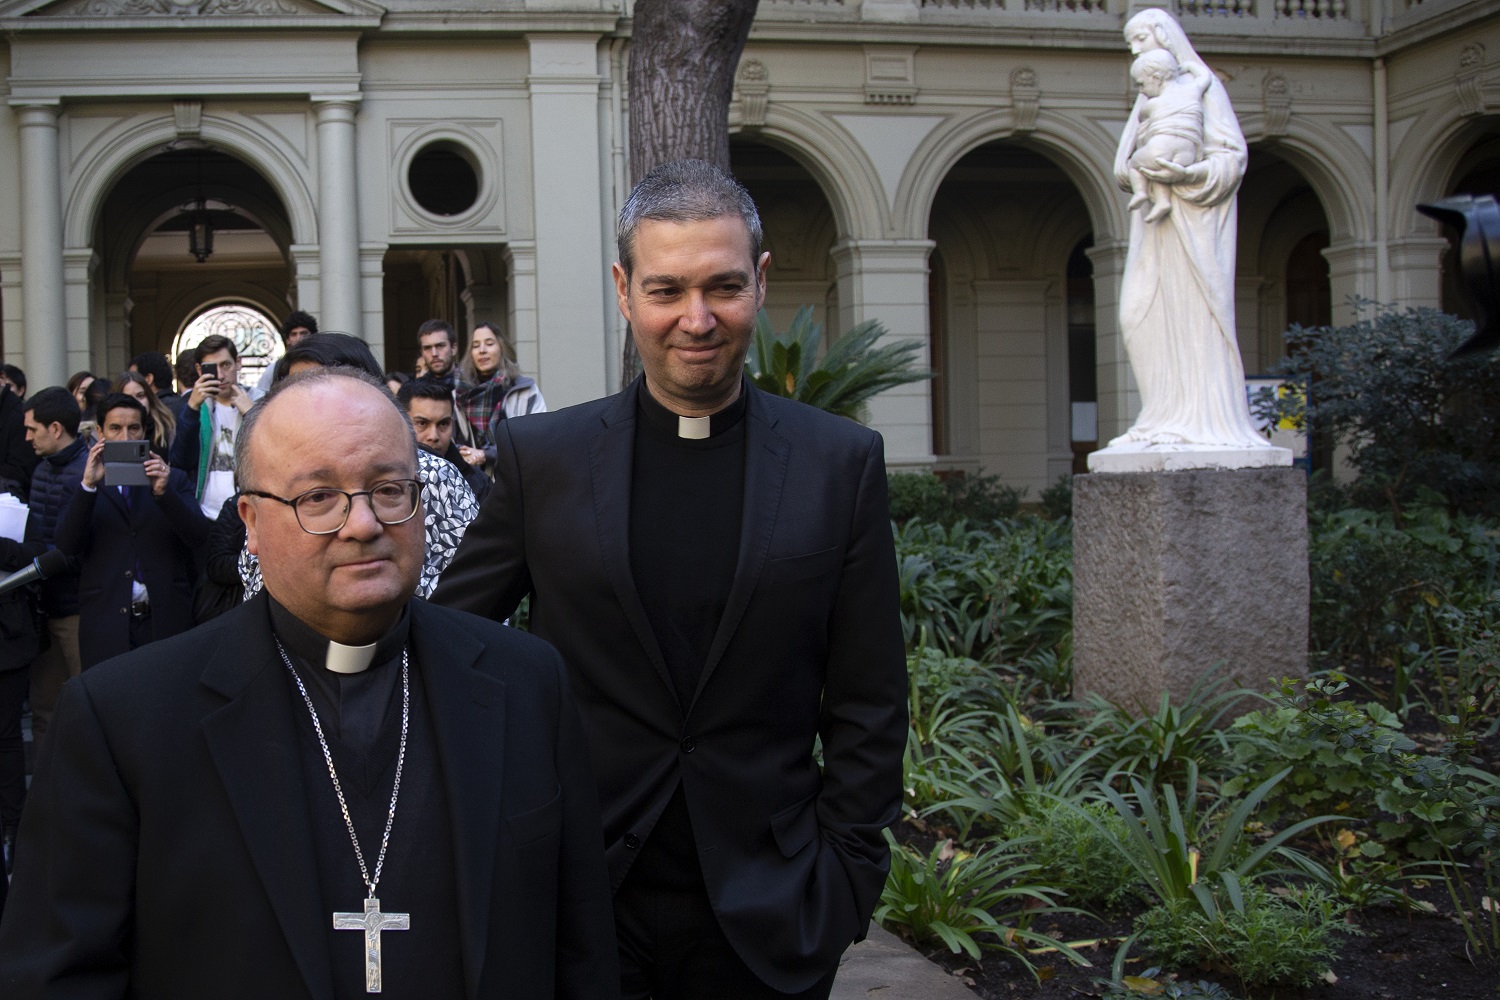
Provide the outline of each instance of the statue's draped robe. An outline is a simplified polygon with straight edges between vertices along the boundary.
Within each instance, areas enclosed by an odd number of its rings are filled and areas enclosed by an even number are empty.
[[[1270,446],[1251,423],[1246,399],[1243,368],[1235,336],[1234,301],[1237,222],[1236,193],[1247,164],[1246,144],[1221,81],[1214,79],[1205,96],[1204,145],[1205,180],[1171,184],[1172,213],[1156,223],[1143,222],[1143,211],[1132,211],[1128,254],[1121,292],[1120,321],[1123,340],[1142,398],[1142,410],[1131,429],[1109,445],[1190,444],[1264,448]],[[1128,180],[1128,160],[1136,145],[1142,97],[1138,99],[1121,139],[1114,172],[1124,185]]]

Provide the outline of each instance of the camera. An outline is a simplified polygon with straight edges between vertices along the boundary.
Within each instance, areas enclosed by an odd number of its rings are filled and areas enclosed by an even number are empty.
[[[144,469],[144,462],[148,453],[148,442],[144,440],[104,441],[101,457],[104,468],[104,483],[110,486],[133,486],[150,485],[150,480]]]

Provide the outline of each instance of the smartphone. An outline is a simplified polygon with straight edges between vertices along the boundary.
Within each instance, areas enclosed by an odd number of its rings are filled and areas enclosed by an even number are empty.
[[[199,365],[201,375],[212,377],[216,379],[219,377],[217,363],[211,362],[204,362]]]
[[[133,486],[150,485],[150,479],[145,473],[143,464],[148,454],[148,442],[144,440],[104,441],[101,457],[104,466],[105,484],[112,486]]]

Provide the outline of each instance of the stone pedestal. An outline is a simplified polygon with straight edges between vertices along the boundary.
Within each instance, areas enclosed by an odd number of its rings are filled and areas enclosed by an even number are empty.
[[[1215,666],[1231,685],[1267,691],[1275,678],[1306,675],[1309,583],[1308,578],[1305,473],[1291,467],[1081,475],[1074,478],[1074,671],[1076,696],[1097,693],[1131,708],[1156,706],[1164,690],[1181,704],[1196,682]]]

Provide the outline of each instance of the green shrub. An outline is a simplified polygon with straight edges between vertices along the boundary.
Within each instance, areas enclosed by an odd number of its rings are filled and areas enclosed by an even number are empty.
[[[1279,418],[1306,419],[1316,431],[1345,446],[1358,476],[1355,493],[1363,504],[1388,508],[1397,514],[1422,485],[1438,488],[1464,510],[1500,510],[1500,353],[1450,360],[1448,353],[1472,332],[1472,324],[1431,309],[1395,309],[1364,302],[1356,304],[1367,317],[1343,327],[1293,327],[1286,333],[1288,356],[1273,366],[1273,373],[1311,385],[1309,395],[1287,394],[1275,400],[1266,390],[1256,408]]]
[[[1129,836],[1124,822],[1105,802],[1085,802],[1076,809],[1055,800],[1041,805],[1034,815],[1025,815],[1008,827],[1004,835],[1011,839],[1028,839],[1027,856],[1038,867],[1033,877],[1038,881],[1063,891],[1070,902],[1081,906],[1117,910],[1143,895],[1141,881],[1133,866],[1122,857],[1114,845]]]
[[[927,855],[895,841],[888,830],[884,832],[891,849],[891,871],[873,918],[884,927],[902,933],[918,946],[944,946],[954,954],[965,953],[978,960],[981,948],[1011,955],[1035,973],[1027,954],[1027,945],[1052,948],[1080,966],[1091,964],[1069,946],[1030,929],[1036,918],[1071,910],[1056,906],[1057,891],[1028,881],[1036,868],[1007,849],[989,848],[972,855],[956,848],[950,840],[939,841]]]
[[[1029,517],[994,522],[987,531],[958,524],[948,527],[914,519],[898,529],[895,536],[904,634],[909,648],[925,641],[951,655],[966,656],[989,663],[1019,665],[1040,651],[1052,651],[1067,664],[1071,664],[1071,534],[1066,525]],[[1070,674],[1063,662],[1048,666],[1056,674]]]
[[[1141,950],[1171,968],[1222,967],[1231,970],[1245,986],[1310,985],[1319,979],[1339,953],[1342,936],[1355,931],[1343,920],[1347,907],[1317,888],[1270,890],[1255,884],[1244,886],[1243,908],[1220,906],[1213,917],[1186,900],[1167,900],[1139,915],[1134,926]]]
[[[1048,517],[1057,520],[1071,517],[1073,492],[1072,483],[1072,473],[1061,475],[1051,486],[1043,490],[1039,497],[1044,514]]]
[[[925,521],[947,524],[953,519],[951,498],[944,482],[930,473],[902,472],[892,472],[887,477],[890,517],[898,524],[903,524],[915,518]]]
[[[998,475],[986,475],[982,471],[971,474],[956,470],[940,476],[932,473],[897,472],[888,474],[888,489],[891,518],[899,524],[915,519],[951,527],[962,521],[975,528],[986,528],[995,520],[1013,518],[1018,514],[1025,491],[1004,484]]]
[[[1286,681],[1274,699],[1277,707],[1241,717],[1233,726],[1263,738],[1238,747],[1248,773],[1225,784],[1227,794],[1290,766],[1291,775],[1266,798],[1264,820],[1280,824],[1314,812],[1333,810],[1348,820],[1370,823],[1380,840],[1413,857],[1432,861],[1447,851],[1475,851],[1500,845],[1500,779],[1474,766],[1470,756],[1475,734],[1456,729],[1435,753],[1422,752],[1417,743],[1404,734],[1399,716],[1378,704],[1346,700],[1347,684],[1337,677],[1329,681],[1310,680],[1300,692],[1295,682]]]

